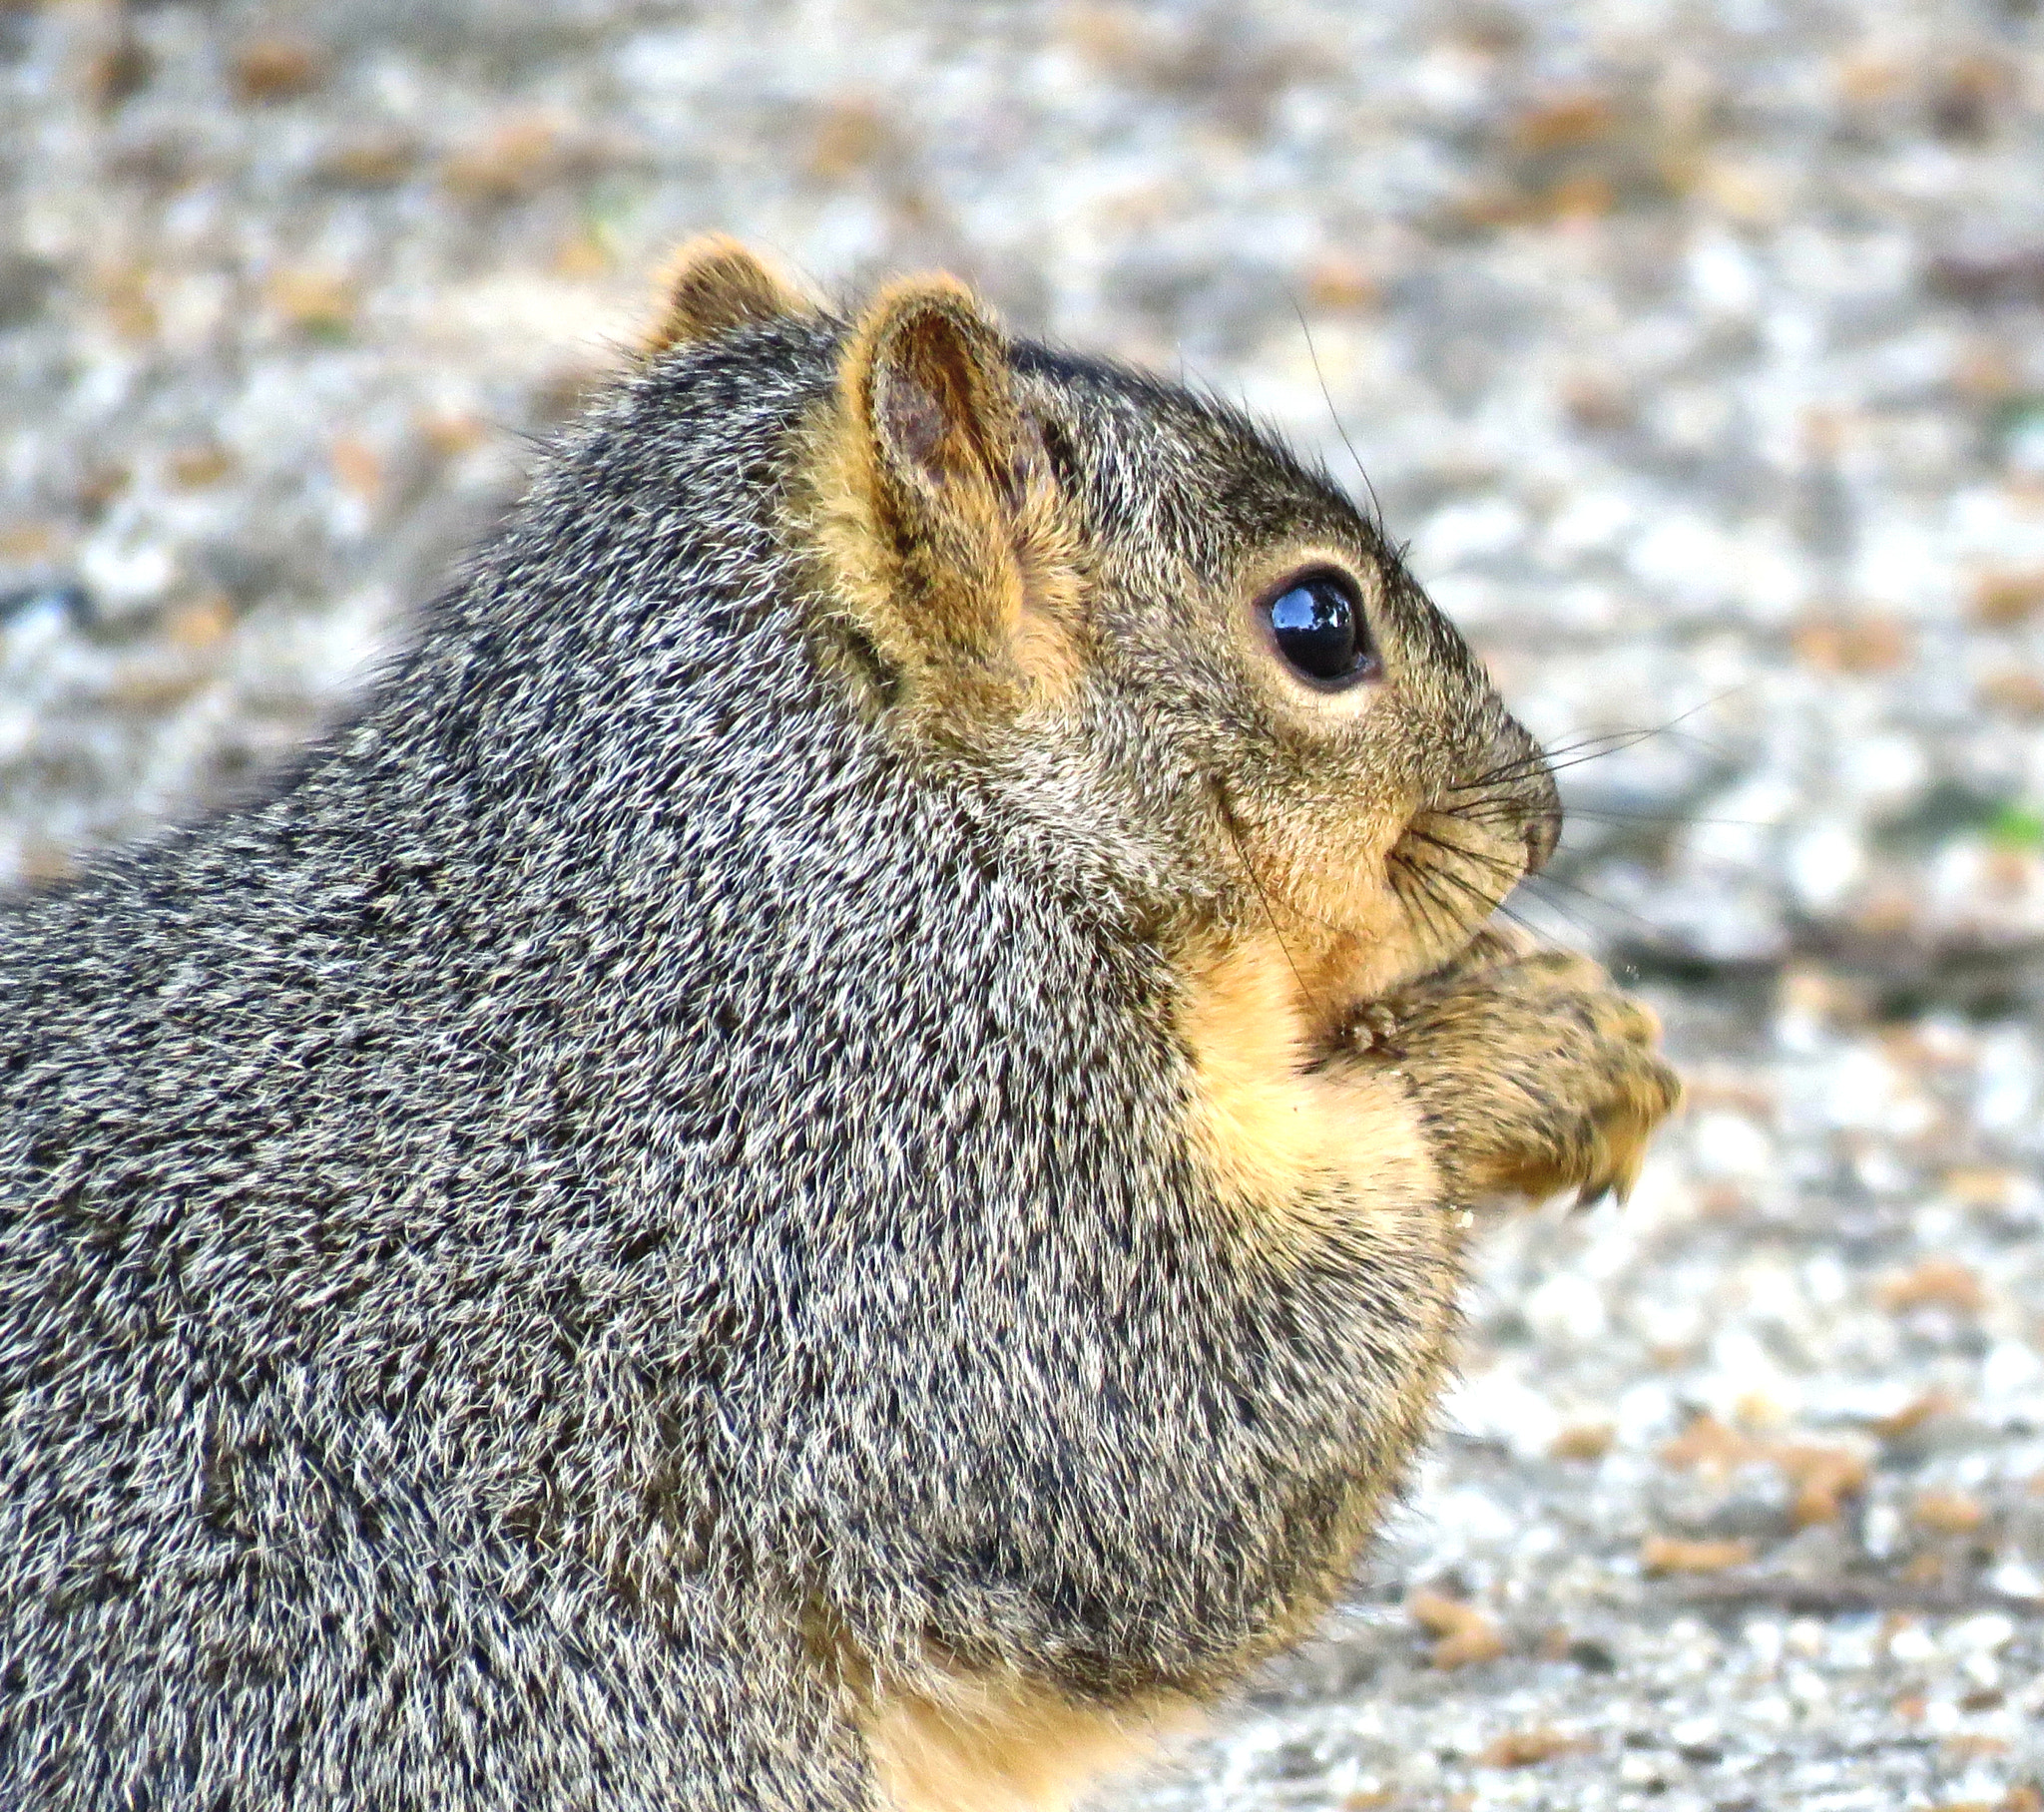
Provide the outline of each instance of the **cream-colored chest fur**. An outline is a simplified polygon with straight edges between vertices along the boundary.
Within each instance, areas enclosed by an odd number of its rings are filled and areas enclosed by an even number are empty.
[[[1395,1078],[1345,1069],[1332,1073],[1310,1067],[1312,1032],[1294,960],[1274,936],[1189,956],[1179,1023],[1194,1065],[1191,1133],[1227,1198],[1240,1205],[1263,1241],[1281,1251],[1324,1236],[1341,1220],[1372,1212],[1423,1212],[1438,1193],[1438,1173],[1407,1092]]]
[[[1073,1705],[1032,1682],[1009,1678],[993,1680],[960,1674],[947,1678],[931,1694],[899,1692],[874,1702],[863,1724],[867,1750],[880,1790],[880,1805],[892,1812],[1059,1812],[1106,1775],[1141,1764],[1162,1738],[1191,1726],[1198,1714],[1190,1707],[1167,1703],[1115,1712]]]

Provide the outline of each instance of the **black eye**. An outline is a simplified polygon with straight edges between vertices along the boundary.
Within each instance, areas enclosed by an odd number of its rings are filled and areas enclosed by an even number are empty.
[[[1296,676],[1321,688],[1341,687],[1380,672],[1380,665],[1359,600],[1350,582],[1335,573],[1317,573],[1304,576],[1276,594],[1267,607],[1272,634],[1281,658]]]

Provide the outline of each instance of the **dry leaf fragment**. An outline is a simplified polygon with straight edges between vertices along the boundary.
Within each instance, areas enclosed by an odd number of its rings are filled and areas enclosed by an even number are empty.
[[[201,444],[178,449],[171,454],[168,462],[170,479],[178,488],[189,490],[202,489],[218,483],[233,471],[235,463],[233,455],[219,445]]]
[[[1595,1746],[1585,1736],[1564,1734],[1548,1725],[1501,1734],[1477,1756],[1477,1765],[1494,1768],[1517,1768],[1541,1764],[1562,1755],[1586,1752]]]
[[[1615,1437],[1615,1427],[1608,1422],[1573,1424],[1561,1429],[1549,1450],[1554,1458],[1573,1461],[1596,1461],[1609,1452]]]
[[[1862,106],[1874,104],[1893,96],[1905,86],[1908,73],[1905,66],[1891,59],[1867,54],[1857,54],[1844,59],[1838,67],[1838,84],[1841,95],[1850,103]]]
[[[894,132],[879,109],[866,101],[845,100],[828,105],[818,117],[807,161],[808,174],[817,180],[830,183],[844,183],[863,171],[891,159],[897,150]]]
[[[1931,1389],[1889,1416],[1877,1419],[1871,1425],[1872,1431],[1883,1440],[1894,1440],[1907,1435],[1934,1419],[1954,1413],[1960,1406],[1956,1398],[1942,1389]]]
[[[1547,217],[1561,222],[1594,220],[1610,214],[1616,206],[1616,194],[1610,180],[1597,173],[1579,173],[1554,184],[1542,198],[1542,210]]]
[[[1663,1446],[1660,1457],[1664,1465],[1679,1469],[1705,1470],[1723,1475],[1770,1457],[1768,1448],[1707,1412],[1696,1417],[1681,1434]]]
[[[223,593],[212,593],[181,606],[169,619],[166,627],[171,642],[180,649],[195,653],[214,646],[224,640],[234,627],[235,615],[231,602]]]
[[[2011,716],[2029,720],[2044,717],[2044,680],[2024,669],[2007,669],[1986,677],[1979,685],[1978,694],[1983,705]]]
[[[2016,92],[2017,84],[2008,66],[1991,57],[1976,54],[1963,58],[1948,72],[1932,96],[1930,112],[1933,128],[1942,139],[1974,143],[1988,138],[2000,107]]]
[[[333,274],[304,270],[284,270],[274,275],[265,286],[265,297],[280,316],[292,326],[308,333],[343,333],[352,322],[357,298],[351,284]]]
[[[1522,115],[1513,126],[1513,139],[1520,150],[1536,154],[1576,148],[1596,142],[1610,135],[1617,122],[1616,112],[1607,98],[1587,92],[1560,96]]]
[[[1429,1654],[1433,1666],[1446,1670],[1499,1658],[1506,1650],[1505,1638],[1494,1621],[1477,1606],[1422,1587],[1409,1597],[1407,1607],[1414,1620],[1437,1638]]]
[[[1755,1557],[1754,1543],[1745,1540],[1696,1541],[1665,1537],[1650,1537],[1641,1545],[1640,1564],[1648,1574],[1710,1574],[1749,1564]]]
[[[154,274],[147,264],[131,263],[115,267],[104,274],[97,285],[114,329],[122,338],[145,342],[156,334],[160,322],[154,295]]]
[[[234,57],[231,72],[237,95],[246,102],[265,102],[289,99],[309,93],[321,86],[327,72],[326,55],[318,46],[296,37],[272,36],[257,39],[244,46]]]
[[[448,160],[443,176],[448,188],[463,199],[481,202],[509,202],[530,197],[566,175],[571,160],[561,123],[548,114],[530,114],[503,122],[483,139]]]
[[[1849,1448],[1816,1444],[1765,1442],[1743,1433],[1707,1413],[1697,1417],[1685,1431],[1662,1449],[1663,1464],[1709,1472],[1724,1477],[1746,1465],[1765,1463],[1778,1467],[1796,1494],[1790,1515],[1794,1528],[1835,1521],[1840,1514],[1839,1498],[1862,1489],[1869,1473],[1866,1459]]]
[[[1932,1552],[1924,1552],[1913,1557],[1902,1570],[1900,1578],[1909,1586],[1940,1587],[1946,1584],[1950,1570],[1946,1556]]]
[[[1985,1293],[1976,1274],[1970,1268],[1951,1260],[1925,1259],[1911,1270],[1888,1279],[1879,1290],[1879,1302],[1891,1312],[1902,1313],[1921,1307],[1937,1307],[1964,1314],[1977,1313],[1985,1304]]]
[[[127,490],[133,477],[130,468],[117,460],[92,464],[82,476],[76,493],[79,510],[90,519],[95,519],[105,511],[110,504]]]
[[[338,145],[320,164],[319,173],[326,181],[350,188],[371,189],[388,187],[402,181],[418,161],[419,147],[412,138],[395,132]]]
[[[2019,1173],[2006,1165],[1959,1165],[1945,1172],[1941,1185],[1945,1193],[1965,1206],[1986,1209],[1999,1209],[2008,1205],[2020,1181]]]
[[[1371,307],[1381,299],[1381,285],[1368,267],[1358,260],[1336,254],[1321,258],[1306,272],[1306,297],[1316,307],[1336,311],[1353,311]]]
[[[383,487],[383,467],[374,450],[362,440],[350,435],[342,435],[334,441],[330,450],[330,459],[335,480],[343,489],[363,502],[374,502]]]
[[[2044,609],[2044,569],[2019,571],[1991,571],[1980,574],[1975,581],[1971,612],[1974,623],[1984,628],[2005,629],[2020,627]]]
[[[55,553],[59,537],[49,524],[32,522],[12,525],[0,530],[0,559],[28,563],[44,559]]]
[[[577,231],[562,240],[556,248],[551,261],[554,274],[570,280],[586,280],[601,276],[610,268],[613,260],[601,235],[588,231]]]
[[[487,435],[486,425],[476,416],[463,412],[429,414],[421,419],[420,428],[431,450],[440,457],[452,458],[469,451],[483,442]]]
[[[1843,1447],[1812,1445],[1788,1445],[1777,1449],[1771,1456],[1794,1489],[1795,1496],[1790,1515],[1793,1528],[1800,1529],[1837,1520],[1841,1513],[1840,1498],[1863,1490],[1869,1474],[1868,1462],[1858,1453]]]
[[[1561,388],[1561,399],[1571,419],[1578,427],[1591,431],[1613,431],[1627,427],[1636,416],[1635,406],[1630,396],[1600,375],[1578,374],[1564,382]]]
[[[1854,619],[1823,619],[1804,623],[1793,632],[1790,643],[1801,661],[1822,671],[1845,674],[1888,673],[1902,666],[1911,652],[1907,627],[1893,617],[1868,617]]]
[[[109,112],[148,84],[155,71],[157,59],[125,21],[116,37],[88,60],[84,70],[84,86],[90,102],[102,112]]]
[[[1986,1734],[1962,1733],[1947,1736],[1940,1746],[1946,1758],[1959,1763],[2008,1753],[2010,1745],[2006,1739]]]
[[[1912,1506],[1912,1518],[1921,1527],[1937,1534],[1959,1536],[1972,1533],[1981,1527],[1986,1517],[1985,1507],[1974,1496],[1955,1490],[1930,1490],[1919,1495]]]

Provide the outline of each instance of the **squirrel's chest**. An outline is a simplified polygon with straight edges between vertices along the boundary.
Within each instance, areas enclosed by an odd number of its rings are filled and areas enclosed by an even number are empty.
[[[1288,1246],[1327,1230],[1331,1220],[1377,1211],[1410,1213],[1436,1194],[1437,1173],[1416,1114],[1403,1089],[1389,1077],[1315,1066],[1297,973],[1277,941],[1247,940],[1223,950],[1192,953],[1184,964],[1178,1023],[1191,1063],[1187,1140],[1220,1197],[1261,1235]]]

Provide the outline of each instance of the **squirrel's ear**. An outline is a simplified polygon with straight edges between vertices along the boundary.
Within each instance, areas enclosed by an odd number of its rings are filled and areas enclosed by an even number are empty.
[[[712,233],[687,241],[667,261],[661,279],[662,313],[646,337],[645,350],[649,357],[679,345],[809,311],[803,297],[749,249],[728,235]]]
[[[1017,398],[1006,336],[968,288],[946,275],[907,279],[884,289],[850,332],[842,358],[824,460],[828,534],[848,596],[859,599],[867,638],[894,668],[923,675],[945,693],[967,668],[998,685],[1070,674],[1076,584],[1072,532],[1051,478],[1039,431]]]
[[[900,284],[883,293],[860,325],[845,373],[853,411],[870,433],[888,503],[911,514],[972,501],[1012,501],[1019,486],[1020,420],[1010,384],[1006,346],[998,330],[964,286],[947,277],[927,277]]]

